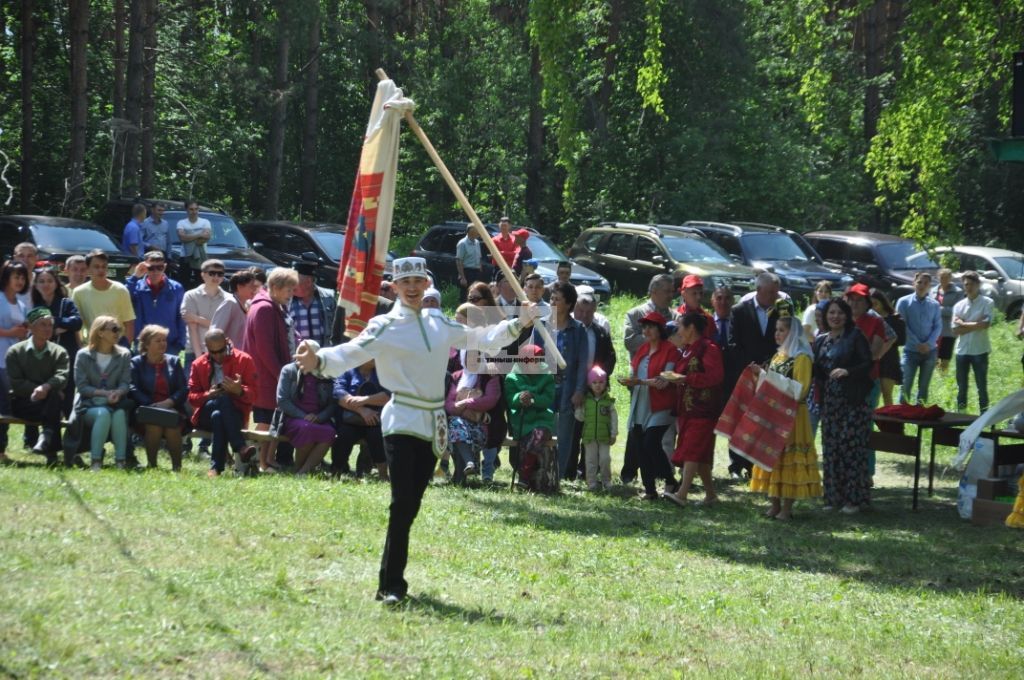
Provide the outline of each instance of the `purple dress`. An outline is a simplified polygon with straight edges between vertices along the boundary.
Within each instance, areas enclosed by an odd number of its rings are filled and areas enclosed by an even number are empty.
[[[300,418],[294,418],[286,416],[282,434],[286,436],[294,447],[299,448],[314,444],[331,443],[335,437],[335,429],[333,423],[320,423],[310,422]],[[299,398],[296,402],[296,406],[307,414],[316,414],[322,410],[317,398],[317,378],[311,374],[307,374],[302,377],[302,385]]]

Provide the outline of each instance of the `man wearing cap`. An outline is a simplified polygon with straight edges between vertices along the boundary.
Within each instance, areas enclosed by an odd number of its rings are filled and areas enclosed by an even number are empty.
[[[512,232],[517,249],[513,264],[513,269],[517,275],[521,275],[524,262],[529,259],[533,259],[532,250],[528,247],[527,243],[530,233],[528,229],[522,228]]]
[[[376,597],[386,605],[396,605],[405,599],[408,588],[404,572],[408,557],[409,532],[437,463],[437,457],[447,449],[447,419],[444,408],[444,378],[450,347],[496,351],[516,338],[524,326],[533,324],[534,315],[533,304],[523,303],[521,319],[506,320],[489,327],[469,328],[446,318],[440,310],[422,308],[422,299],[428,285],[425,260],[417,257],[396,259],[393,276],[399,297],[390,313],[370,319],[365,330],[351,342],[328,348],[320,348],[313,342],[302,342],[294,358],[302,370],[326,377],[337,377],[347,370],[375,360],[380,385],[393,393],[380,416],[388,462],[391,490],[387,535],[382,558]]]
[[[42,423],[42,430],[31,451],[46,456],[48,465],[57,462],[56,451],[61,448],[60,441],[61,410],[63,397],[62,391],[66,388],[69,371],[69,358],[66,350],[58,344],[50,341],[53,335],[54,321],[52,314],[46,306],[39,306],[29,312],[26,319],[31,334],[29,338],[11,346],[6,355],[6,368],[11,390],[11,410],[16,417]],[[65,452],[65,462],[69,467],[74,461],[74,452]]]
[[[515,264],[516,256],[518,249],[516,243],[516,239],[511,232],[511,222],[507,216],[502,216],[499,222],[499,227],[500,233],[493,237],[493,241],[499,252],[507,264],[511,267]],[[501,269],[496,269],[497,273]],[[497,262],[494,263],[497,268]]]
[[[877,400],[880,395],[880,374],[879,361],[897,339],[895,333],[880,315],[871,308],[870,291],[867,285],[860,283],[855,283],[846,291],[845,296],[847,302],[851,308],[854,323],[867,339],[872,354],[873,364],[870,374],[875,386],[868,398],[869,404],[873,408],[877,406]]]
[[[481,279],[481,252],[478,233],[472,224],[468,224],[466,234],[457,244],[456,249],[455,260],[458,273],[458,285],[464,291],[468,288],[469,284]]]
[[[702,314],[706,320],[704,337],[712,340],[715,334],[714,319],[701,305],[703,299],[704,287],[703,280],[699,276],[691,274],[685,276],[681,284],[680,290],[682,302],[676,311],[679,317],[691,312]]]
[[[290,312],[295,324],[295,332],[300,339],[312,339],[321,345],[334,344],[338,340],[333,336],[334,318],[337,312],[337,306],[335,298],[331,291],[316,285],[314,278],[318,265],[310,262],[298,262],[293,267],[298,274],[298,283],[295,288],[290,307]]]
[[[642,304],[629,310],[626,315],[624,322],[623,336],[626,349],[631,359],[645,341],[641,331],[640,320],[652,311],[656,311],[670,321],[677,321],[680,317],[671,307],[672,299],[675,292],[673,277],[667,273],[653,276],[649,284],[649,300]]]
[[[165,275],[166,263],[163,253],[157,249],[146,253],[143,261],[137,265],[132,276],[128,277],[125,284],[131,296],[137,322],[140,328],[153,324],[168,328],[167,353],[176,355],[184,348],[186,336],[185,323],[181,313],[185,293],[183,285]]]
[[[942,330],[940,305],[934,298],[930,297],[931,275],[923,270],[914,275],[914,293],[901,297],[896,303],[896,311],[903,318],[906,325],[906,341],[902,363],[903,379],[900,398],[901,403],[910,403],[914,379],[919,371],[916,403],[923,404],[927,402],[930,382],[937,360],[937,344]]]

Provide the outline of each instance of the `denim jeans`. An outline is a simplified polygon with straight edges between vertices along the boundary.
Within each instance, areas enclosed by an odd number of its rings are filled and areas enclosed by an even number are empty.
[[[482,480],[488,482],[493,480],[496,464],[498,452],[498,447],[492,447],[483,449],[482,456],[482,463],[481,474]]]
[[[976,386],[977,386],[980,412],[984,413],[988,409],[989,402],[987,384],[987,377],[989,358],[989,353],[973,355],[955,355],[956,364],[957,398],[957,410],[963,412],[967,407],[968,385],[968,375],[969,369],[973,368]]]
[[[559,473],[561,479],[567,478],[569,460],[572,447],[572,440],[576,422],[573,409],[571,406],[565,410],[555,414],[558,457]]]
[[[908,346],[904,348],[902,365],[903,377],[900,398],[901,403],[915,403],[923,404],[927,403],[929,386],[937,359],[937,349],[933,348],[928,354],[922,354],[912,347]],[[911,397],[912,388],[915,376],[918,371],[918,389],[916,402]]]
[[[228,395],[224,395],[208,400],[201,408],[199,422],[200,428],[211,430],[212,435],[211,456],[211,469],[221,473],[225,470],[227,448],[230,443],[237,454],[245,448],[245,441],[242,435],[242,418],[241,414]]]
[[[84,414],[85,423],[91,427],[90,452],[92,462],[102,461],[104,453],[104,446],[109,436],[112,440],[115,448],[115,461],[122,462],[126,461],[128,436],[127,427],[127,415],[124,409],[111,409],[105,406],[92,406]]]

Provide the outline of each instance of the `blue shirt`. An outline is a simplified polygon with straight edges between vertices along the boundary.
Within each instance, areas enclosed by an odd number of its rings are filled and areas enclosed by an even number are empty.
[[[158,223],[153,221],[152,217],[147,217],[141,225],[141,239],[145,250],[157,249],[163,252],[167,258],[172,257],[171,242],[171,226],[165,218]]]
[[[132,276],[127,279],[125,284],[130,294],[136,317],[136,328],[140,330],[146,325],[155,324],[168,329],[168,340],[167,353],[176,356],[184,347],[186,336],[186,329],[181,313],[181,309],[185,291],[181,284],[165,276],[162,286],[155,297],[146,277],[137,278]]]
[[[910,351],[920,344],[925,344],[934,349],[937,345],[942,330],[941,313],[940,305],[935,299],[928,297],[919,298],[916,294],[909,294],[897,300],[896,309],[897,313],[901,315],[906,325],[906,346]]]
[[[126,224],[122,237],[121,248],[125,254],[137,256],[141,257],[142,253],[141,226],[134,218]],[[137,246],[138,253],[132,253],[131,246]]]
[[[358,367],[345,372],[334,381],[333,395],[336,401],[345,396],[365,396],[379,392],[383,390],[379,383],[375,368],[368,377],[364,377]],[[365,383],[367,386],[360,395],[360,389]]]

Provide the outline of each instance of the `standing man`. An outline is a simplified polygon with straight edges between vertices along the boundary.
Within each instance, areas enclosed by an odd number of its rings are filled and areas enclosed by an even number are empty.
[[[648,287],[649,300],[627,312],[624,322],[623,334],[624,344],[631,360],[637,351],[645,342],[641,332],[640,320],[651,312],[657,312],[670,321],[678,321],[680,317],[678,313],[671,309],[672,302],[675,291],[673,277],[668,274],[659,274],[652,277]]]
[[[12,256],[12,260],[21,263],[26,266],[27,274],[27,285],[24,292],[18,295],[18,299],[25,305],[26,309],[30,310],[35,306],[32,300],[32,290],[34,286],[35,267],[38,261],[38,252],[37,248],[33,243],[27,242],[23,242],[15,246]]]
[[[723,362],[724,374],[722,386],[722,402],[719,406],[720,410],[730,397],[740,375],[745,367],[739,350],[734,340],[731,315],[734,301],[734,295],[728,286],[720,286],[712,293],[713,321],[713,332],[712,341],[721,349]],[[748,461],[730,448],[729,453],[730,463],[728,469],[732,479],[740,479],[743,470],[747,469]]]
[[[45,455],[49,466],[57,463],[56,452],[61,449],[60,429],[62,412],[63,390],[68,389],[69,359],[67,352],[63,347],[50,341],[54,328],[54,319],[49,309],[43,305],[31,310],[26,317],[31,337],[13,345],[8,351],[6,357],[6,368],[11,390],[11,412],[17,417],[42,423],[42,430],[32,449],[33,453]],[[65,454],[65,463],[70,467],[75,461],[75,452],[67,450]]]
[[[421,257],[398,258],[394,264],[394,279],[400,299],[389,313],[372,319],[365,330],[352,341],[335,347],[320,349],[315,344],[303,342],[295,358],[302,371],[335,378],[348,370],[374,360],[381,386],[393,392],[380,417],[388,464],[391,489],[387,535],[382,556],[376,599],[387,606],[397,605],[407,597],[408,586],[404,574],[408,558],[409,533],[437,464],[437,458],[447,447],[447,419],[441,394],[450,347],[465,348],[471,345],[485,351],[497,350],[508,344],[533,322],[532,304],[524,302],[522,319],[507,320],[490,327],[471,328],[452,322],[439,310],[422,310],[422,295],[429,285],[425,261]]]
[[[134,327],[135,313],[130,293],[125,286],[107,278],[109,260],[107,254],[99,249],[94,249],[85,258],[90,280],[76,287],[71,295],[82,316],[86,342],[88,338],[88,332],[96,318],[103,315],[114,316],[123,327],[124,337],[129,347],[135,338]]]
[[[577,300],[573,310],[573,316],[582,326],[585,332],[587,353],[585,359],[588,376],[590,370],[596,366],[601,368],[608,375],[613,375],[616,362],[615,350],[609,332],[595,321],[597,304],[592,287],[578,286],[577,291]],[[566,478],[573,479],[584,476],[581,468],[582,462],[580,454],[583,421],[576,419],[569,459]]]
[[[166,260],[170,261],[173,256],[171,245],[171,227],[167,221],[163,220],[163,215],[165,211],[165,205],[156,202],[151,208],[150,215],[141,223],[141,238],[144,251],[158,250],[162,252]]]
[[[140,257],[143,253],[141,224],[146,219],[146,206],[140,202],[133,205],[131,213],[132,217],[125,226],[122,234],[121,247],[122,252],[133,257]]]
[[[988,409],[989,403],[987,384],[987,373],[991,346],[988,332],[993,316],[993,302],[989,297],[980,295],[981,282],[979,274],[975,271],[966,271],[961,278],[966,296],[954,306],[952,320],[953,333],[959,338],[956,349],[957,411],[964,412],[967,408],[968,370],[973,369],[978,395],[980,412],[984,413]]]
[[[499,227],[500,233],[492,239],[506,263],[511,267],[515,264],[516,256],[518,250],[515,237],[511,234],[511,222],[507,216],[502,216],[499,222]],[[497,268],[497,262],[494,262],[496,269],[496,273],[502,271]]]
[[[481,253],[478,235],[474,226],[469,224],[466,231],[466,235],[457,243],[455,259],[458,275],[459,286],[464,294],[470,283],[481,279]]]
[[[335,298],[330,290],[317,286],[314,278],[318,265],[311,263],[301,262],[294,265],[298,278],[298,283],[295,288],[290,307],[290,312],[295,324],[295,331],[299,339],[311,339],[323,346],[334,345],[337,341],[333,334],[334,320],[337,310]]]
[[[525,260],[532,259],[532,250],[528,247],[527,243],[530,233],[528,229],[522,228],[511,233],[514,238],[517,250],[515,254],[513,269],[517,276],[521,276]]]
[[[88,268],[85,257],[81,255],[72,255],[65,260],[63,268],[63,272],[67,280],[67,286],[69,293],[88,280]]]
[[[225,265],[220,259],[210,259],[203,262],[200,269],[201,285],[184,292],[180,305],[180,315],[186,327],[185,344],[185,372],[189,375],[192,362],[205,351],[205,336],[211,326],[214,313],[227,297],[221,285],[225,276]]]
[[[952,357],[957,339],[957,334],[952,330],[953,307],[965,297],[964,289],[957,285],[954,280],[952,271],[947,268],[943,268],[938,271],[939,284],[936,288],[935,297],[940,306],[941,312],[941,333],[938,343],[937,355],[939,372],[944,375],[947,371],[949,363]]]
[[[212,227],[208,219],[199,216],[199,207],[196,200],[191,199],[186,202],[187,217],[178,221],[176,228],[179,240],[183,244],[184,252],[184,260],[182,264],[182,279],[187,287],[201,284],[203,280],[201,276],[202,264],[207,258],[205,245],[212,237]]]
[[[551,293],[558,284],[563,284],[570,283],[572,268],[572,262],[565,260],[558,262],[556,266],[556,280],[547,286],[545,293],[546,297],[549,297]],[[593,289],[591,287],[591,293],[593,293]]]
[[[907,334],[902,366],[903,376],[900,398],[900,403],[911,403],[911,393],[915,375],[920,371],[916,403],[923,404],[927,402],[930,382],[936,363],[938,341],[941,334],[941,311],[939,303],[929,295],[931,287],[931,276],[927,271],[917,271],[914,277],[915,292],[898,299],[895,309],[905,321]]]
[[[126,285],[132,298],[136,319],[140,328],[152,324],[158,325],[168,329],[167,344],[167,353],[177,355],[185,348],[186,331],[181,309],[185,292],[181,284],[165,275],[166,262],[161,251],[155,250],[146,253],[143,261],[136,266],[134,274],[127,279]]]
[[[701,305],[703,299],[704,287],[703,280],[699,276],[691,274],[684,277],[680,290],[682,303],[676,311],[680,317],[688,313],[697,313],[703,315],[706,320],[704,336],[709,339],[713,337],[715,330],[713,318]]]

